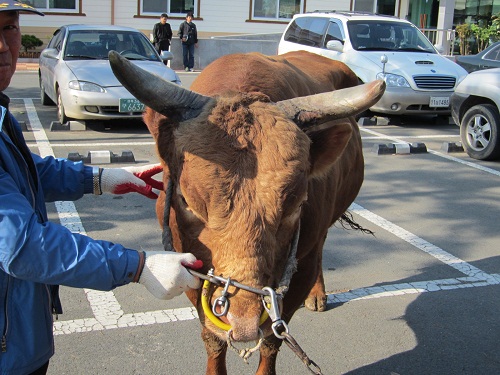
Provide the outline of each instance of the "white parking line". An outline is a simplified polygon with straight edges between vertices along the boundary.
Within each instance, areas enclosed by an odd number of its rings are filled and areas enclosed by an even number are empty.
[[[384,297],[392,297],[401,295],[494,285],[500,284],[500,274],[488,274],[449,253],[355,203],[352,203],[350,210],[422,251],[464,274],[464,277],[407,283],[402,283],[355,289],[347,292],[328,295],[328,303],[338,303]],[[104,330],[196,319],[198,315],[194,307],[125,314],[113,293],[84,289],[95,318],[88,318],[54,322],[54,334],[57,335]],[[39,120],[32,100],[24,98],[24,102],[39,151],[41,156],[54,155],[51,145]],[[85,234],[85,230],[73,202],[56,202],[56,207],[62,225],[74,232]],[[399,142],[403,142],[395,137],[391,137],[366,129],[362,129],[363,131],[376,134],[377,138],[390,139]],[[463,162],[459,159],[449,157],[452,161]],[[440,156],[447,157],[439,153],[435,153]]]
[[[500,276],[496,274],[490,275],[470,264],[402,228],[355,203],[350,206],[350,211],[357,214],[381,228],[421,250],[447,265],[466,275],[465,277],[436,280],[384,285],[373,287],[361,288],[342,293],[328,295],[328,303],[343,303],[351,301],[385,297],[391,297],[406,294],[411,294],[447,290],[494,285],[500,284]]]
[[[54,334],[61,334],[94,331],[99,330],[142,325],[192,319],[197,318],[196,310],[192,307],[161,311],[129,314],[125,314],[112,291],[106,292],[87,289],[83,289],[86,295],[93,313],[94,318],[65,321],[56,321],[53,328]],[[40,156],[55,156],[47,136],[40,122],[35,108],[31,99],[23,99],[39,152]],[[65,201],[57,201],[55,204],[61,224],[73,232],[80,233],[85,235],[86,233],[76,208],[73,202]]]
[[[428,152],[434,155],[447,159],[451,161],[471,167],[500,177],[500,171],[491,168],[485,167],[476,163],[463,160],[431,149],[427,149]],[[377,136],[374,138],[385,139],[390,140],[396,143],[405,143],[409,144],[410,143],[400,138],[396,137],[389,136],[372,130],[360,127],[360,131],[368,133]]]
[[[110,142],[88,143],[52,143],[51,146],[52,148],[59,147],[63,147],[67,148],[72,147],[90,147],[113,146],[149,146],[157,144],[153,141],[143,142]],[[28,147],[38,147],[37,143],[28,143]]]
[[[444,134],[446,135],[430,135],[410,136],[408,135],[400,136],[400,138],[407,139],[443,139],[456,138],[460,138],[460,135],[448,135]],[[361,138],[363,139],[361,140],[372,140],[379,139],[382,137],[380,136],[366,136]]]

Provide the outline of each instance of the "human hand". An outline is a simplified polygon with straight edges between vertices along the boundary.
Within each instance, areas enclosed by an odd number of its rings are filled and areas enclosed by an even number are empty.
[[[136,167],[114,168],[107,168],[103,169],[100,179],[100,191],[115,194],[123,194],[133,192],[139,193],[149,198],[154,199],[158,198],[159,190],[163,190],[163,182],[151,178],[164,170],[160,164],[151,164],[144,166]]]
[[[144,267],[138,282],[144,285],[149,292],[157,298],[167,300],[179,295],[188,289],[196,289],[200,287],[201,283],[198,277],[193,276],[187,271],[186,267],[190,267],[197,268],[199,262],[192,253],[180,253],[160,251],[145,252],[145,258]]]

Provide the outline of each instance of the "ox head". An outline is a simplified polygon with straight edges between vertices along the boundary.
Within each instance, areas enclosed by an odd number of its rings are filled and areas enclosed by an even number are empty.
[[[159,154],[165,166],[165,175],[173,181],[174,189],[171,202],[170,223],[176,251],[191,252],[205,263],[205,270],[213,267],[216,275],[222,275],[254,288],[277,287],[288,259],[294,234],[299,225],[303,205],[307,205],[310,180],[324,178],[348,145],[353,133],[352,122],[345,119],[371,107],[381,96],[385,86],[381,80],[368,85],[272,103],[267,96],[257,92],[211,97],[198,94],[166,81],[139,68],[116,53],[110,53],[109,57],[114,73],[123,85],[137,98],[148,106],[144,119],[156,140]],[[263,308],[259,296],[240,289],[230,288],[230,306],[228,314],[222,318],[231,326],[234,339],[243,341],[254,340],[258,334],[259,321]],[[221,337],[226,335],[205,319],[200,303],[200,291],[187,294],[197,307],[202,323]],[[299,247],[298,258],[303,257]],[[220,295],[220,289],[213,294]]]

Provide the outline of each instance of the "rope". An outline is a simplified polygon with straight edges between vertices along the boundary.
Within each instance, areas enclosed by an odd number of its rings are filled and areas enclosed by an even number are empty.
[[[315,362],[311,360],[308,356],[296,341],[288,332],[283,332],[282,334],[284,337],[284,341],[287,345],[301,360],[310,372],[317,375],[322,375],[321,369]]]
[[[288,290],[291,279],[293,275],[297,270],[297,260],[296,255],[297,251],[300,232],[300,221],[297,228],[292,241],[291,252],[288,258],[287,264],[281,280],[277,289],[276,288],[276,293],[283,298],[285,294]]]
[[[259,329],[259,339],[255,347],[251,348],[240,349],[236,348],[232,342],[233,341],[231,335],[231,330],[228,331],[227,336],[226,342],[227,342],[229,348],[235,351],[244,361],[244,362],[248,364],[248,360],[255,351],[259,350],[259,349],[262,344],[264,340],[263,333],[261,329]]]
[[[171,230],[169,224],[169,219],[172,193],[173,189],[173,183],[171,179],[168,180],[167,188],[165,192],[166,193],[164,210],[163,215],[163,223],[162,242],[165,251],[174,251],[172,243],[172,237]]]

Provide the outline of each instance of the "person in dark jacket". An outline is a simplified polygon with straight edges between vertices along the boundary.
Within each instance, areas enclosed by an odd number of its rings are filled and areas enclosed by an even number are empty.
[[[157,197],[154,189],[162,189],[162,183],[151,178],[163,169],[159,166],[103,169],[49,156],[43,158],[30,152],[26,144],[19,124],[9,111],[9,99],[3,92],[9,85],[15,70],[21,44],[19,12],[41,13],[29,5],[10,0],[0,2],[0,375],[38,375],[47,373],[50,358],[54,353],[53,324],[52,313],[62,313],[58,293],[58,285],[107,291],[132,282],[142,283],[156,298],[171,299],[189,288],[199,288],[199,279],[192,276],[185,267],[199,263],[192,254],[158,251],[140,252],[111,242],[92,239],[85,235],[72,232],[64,226],[48,221],[45,202],[75,200],[86,194],[138,192],[151,198]]]
[[[183,64],[186,71],[194,71],[194,54],[195,46],[197,46],[198,41],[197,30],[196,25],[192,21],[193,17],[193,13],[188,12],[186,16],[186,20],[181,24],[178,31],[178,35],[181,40],[182,44],[183,52]]]
[[[170,25],[167,21],[169,16],[165,13],[163,13],[160,18],[160,22],[156,23],[153,28],[153,43],[159,54],[163,51],[169,51],[170,43],[171,45],[171,40],[173,35],[172,30]]]

